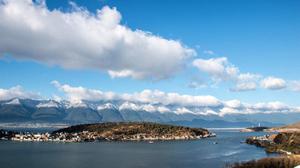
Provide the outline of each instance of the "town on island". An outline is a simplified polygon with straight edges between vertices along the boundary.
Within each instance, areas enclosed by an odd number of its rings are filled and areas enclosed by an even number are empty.
[[[216,136],[216,134],[212,133],[205,129],[199,128],[194,128],[161,124],[154,123],[138,122],[125,122],[121,123],[109,123],[87,124],[78,125],[72,126],[54,131],[50,133],[49,132],[43,133],[21,132],[2,130],[0,130],[0,140],[23,141],[52,142],[83,142],[106,141],[152,141],[159,140],[163,141],[168,140],[192,140],[211,137]]]

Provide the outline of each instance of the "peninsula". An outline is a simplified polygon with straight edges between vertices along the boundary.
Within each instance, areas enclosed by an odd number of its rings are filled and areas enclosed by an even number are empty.
[[[269,132],[275,132],[270,134],[261,136],[256,136],[250,137],[246,139],[246,143],[260,147],[264,148],[266,152],[271,153],[277,153],[282,154],[276,157],[266,158],[246,162],[236,163],[231,166],[233,168],[250,168],[248,167],[254,168],[258,167],[271,168],[282,168],[280,167],[292,168],[300,164],[300,123],[297,123],[285,126],[267,129],[263,130]]]

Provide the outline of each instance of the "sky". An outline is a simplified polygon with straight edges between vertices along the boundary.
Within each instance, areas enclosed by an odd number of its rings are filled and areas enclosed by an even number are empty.
[[[211,0],[165,1],[151,0],[105,0],[73,1],[55,0],[41,1],[21,0],[0,0],[0,100],[18,96],[38,98],[70,98],[74,97],[91,99],[100,97],[93,97],[95,91],[118,94],[130,93],[128,94],[140,93],[147,90],[193,96],[191,99],[202,96],[210,101],[214,101],[213,97],[222,101],[236,100],[252,104],[266,102],[272,102],[283,103],[289,106],[300,107],[300,74],[300,0],[267,0],[263,1],[257,0]],[[73,93],[75,87],[88,92]]]

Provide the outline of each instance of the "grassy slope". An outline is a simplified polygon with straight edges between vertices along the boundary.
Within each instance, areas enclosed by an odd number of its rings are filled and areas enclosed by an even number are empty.
[[[119,134],[129,135],[138,134],[142,134],[163,135],[181,135],[186,134],[199,136],[197,135],[205,135],[209,133],[206,129],[198,128],[192,128],[180,126],[167,125],[163,124],[152,123],[144,122],[119,122],[115,123],[115,122],[110,123],[88,124],[86,124],[73,126],[55,131],[54,133],[63,132],[71,133],[78,132],[86,131],[93,132],[102,133],[100,134],[106,133],[118,135]]]

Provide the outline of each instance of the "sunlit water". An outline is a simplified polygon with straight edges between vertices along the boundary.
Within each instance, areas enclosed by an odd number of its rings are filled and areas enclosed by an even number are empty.
[[[241,143],[247,136],[260,135],[265,133],[242,133],[235,131],[223,131],[215,131],[218,137],[199,140],[187,141],[180,141],[158,142],[151,144],[147,142],[104,142],[82,143],[56,143],[34,142],[22,142],[0,141],[0,168],[18,168],[22,167],[41,168],[55,168],[59,167],[70,168],[89,168],[98,167],[109,168],[107,167],[121,168],[142,167],[146,168],[161,167],[165,168],[169,167],[214,168],[224,167],[226,163],[256,159],[268,156],[263,149]]]

